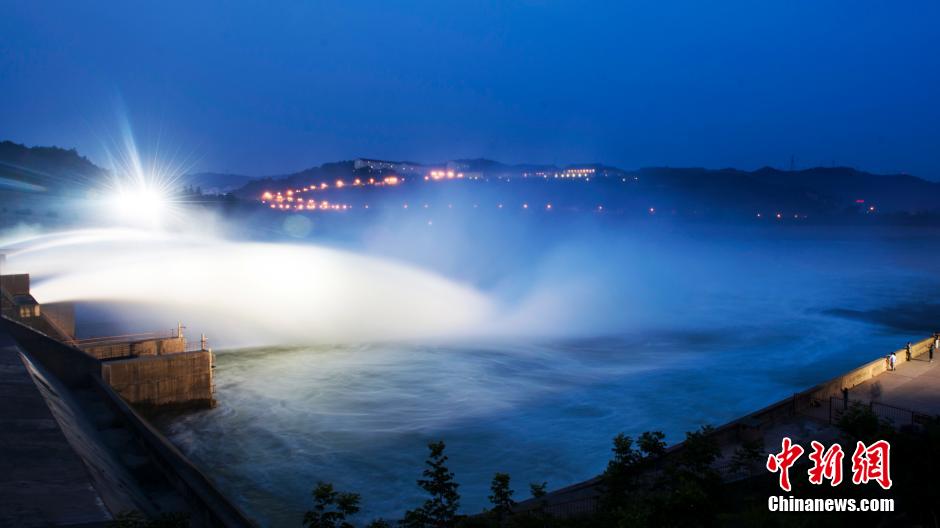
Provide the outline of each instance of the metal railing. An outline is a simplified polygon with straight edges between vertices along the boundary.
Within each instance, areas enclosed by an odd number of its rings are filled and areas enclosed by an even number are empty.
[[[73,339],[72,343],[81,348],[86,347],[102,345],[106,345],[112,343],[122,343],[155,339],[169,339],[177,337],[177,330],[170,330],[168,331],[155,331],[149,332],[108,336],[99,336],[80,339]]]
[[[829,423],[837,424],[845,412],[857,406],[869,409],[876,417],[887,421],[896,426],[914,426],[921,425],[933,418],[932,414],[895,406],[876,401],[851,400],[839,397],[830,397],[829,406]]]

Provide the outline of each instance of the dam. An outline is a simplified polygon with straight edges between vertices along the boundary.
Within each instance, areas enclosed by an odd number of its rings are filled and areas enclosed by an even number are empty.
[[[208,407],[214,403],[212,378],[213,356],[204,335],[194,347],[188,345],[180,323],[175,332],[75,339],[74,312],[69,305],[42,305],[30,295],[28,274],[0,276],[2,315],[0,330],[0,420],[0,442],[4,447],[0,467],[5,477],[0,480],[0,526],[104,526],[111,521],[128,517],[199,526],[254,526],[253,522],[144,418],[155,411]]]
[[[129,403],[144,411],[155,411],[171,408],[194,408],[211,406],[213,402],[213,355],[204,334],[196,346],[189,346],[180,322],[174,332],[95,337],[80,339],[75,338],[74,308],[68,303],[42,305],[31,295],[29,274],[0,275],[0,286],[3,316],[32,330],[28,332],[18,324],[13,331],[17,339],[35,341],[39,339],[34,333],[42,334],[84,354],[79,361],[95,372]],[[63,354],[59,359],[47,358],[56,368],[64,371],[70,369],[69,358],[72,354]]]

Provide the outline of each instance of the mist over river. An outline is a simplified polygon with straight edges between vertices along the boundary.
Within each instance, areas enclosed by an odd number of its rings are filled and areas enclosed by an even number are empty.
[[[559,290],[600,299],[579,315],[580,302],[554,321],[570,319],[579,332],[432,340],[286,346],[217,350],[217,407],[161,423],[172,440],[251,516],[270,526],[298,526],[305,510],[312,505],[311,490],[321,480],[362,495],[363,512],[355,518],[362,524],[377,516],[394,519],[423,500],[414,481],[420,477],[429,441],[443,439],[461,491],[463,513],[484,509],[493,472],[510,472],[517,500],[528,497],[528,483],[547,481],[550,490],[595,476],[605,468],[613,435],[662,429],[669,444],[682,440],[685,431],[707,424],[719,425],[929,334],[938,322],[937,233],[929,229],[856,228],[748,233],[723,229],[665,237],[648,233],[594,252],[595,263],[563,258],[550,268],[528,269],[532,284],[552,284]],[[586,275],[596,287],[570,289],[571,283],[584,284]]]

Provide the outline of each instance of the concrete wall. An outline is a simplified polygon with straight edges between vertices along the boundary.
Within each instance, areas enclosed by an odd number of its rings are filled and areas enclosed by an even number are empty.
[[[91,377],[98,375],[131,404],[147,407],[155,407],[167,405],[202,406],[213,404],[213,355],[211,351],[186,352],[104,361],[99,360],[20,322],[4,318],[3,320],[12,336],[53,374],[70,387],[88,384]]]
[[[128,358],[132,356],[129,343],[115,343],[89,346],[85,345],[81,345],[81,350],[90,356],[100,360],[120,358]]]
[[[98,375],[101,368],[99,361],[72,347],[66,345],[44,333],[20,322],[4,317],[3,321],[12,337],[49,371],[67,386],[72,387],[76,386],[87,385],[91,376]]]
[[[850,389],[887,371],[887,363],[883,357],[864,364],[852,370],[814,387],[797,395],[797,411],[813,404],[813,400],[824,401],[833,396],[841,396],[843,388]],[[912,358],[927,354],[930,346],[933,341],[933,337],[912,343]],[[903,348],[895,352],[899,364],[906,361],[906,353]]]
[[[0,276],[0,286],[5,294],[12,296],[17,295],[24,295],[30,293],[30,278],[29,274],[14,274],[12,275],[4,275]]]
[[[71,338],[75,337],[75,315],[74,304],[66,302],[60,303],[48,303],[42,304],[42,312],[45,318],[49,320],[60,332]]]
[[[192,526],[217,527],[257,527],[237,506],[232,503],[181,453],[99,377],[101,363],[76,348],[69,346],[19,322],[3,318],[2,322],[26,354],[30,362],[37,360],[44,369],[44,377],[51,373],[69,392],[80,386],[87,395],[89,386],[104,396],[104,400],[82,398],[93,410],[77,406],[71,411],[82,415],[81,420],[88,420],[101,411],[98,405],[109,406],[117,412],[120,424],[110,424],[109,428],[121,427],[146,451],[147,457],[167,479],[189,506],[192,515],[190,522]],[[110,479],[113,486],[127,486],[124,482],[116,480],[113,473],[101,472],[101,478]],[[141,471],[140,461],[126,460],[122,457],[115,460],[136,465],[127,467],[128,471]],[[106,453],[110,448],[101,442],[89,448]],[[158,361],[179,356],[157,356],[151,359]],[[209,355],[211,352],[195,352],[181,355]],[[89,442],[97,442],[100,436],[89,436]],[[161,500],[173,500],[165,495],[157,498]],[[56,384],[58,393],[65,392]],[[70,396],[68,401],[79,401]]]
[[[183,496],[191,506],[194,514],[189,523],[193,526],[236,528],[243,527],[249,528],[258,526],[242,512],[240,508],[228,500],[201,471],[196,468],[180,451],[109,386],[101,380],[97,379],[97,387],[108,399],[110,405],[124,417],[131,426],[135,438],[147,449],[159,468]]]
[[[153,407],[169,405],[211,405],[213,401],[213,384],[212,377],[213,355],[209,350],[106,361],[102,362],[101,378],[127,401],[132,404],[147,407]]]
[[[185,338],[172,337],[172,338],[155,339],[131,343],[131,352],[133,355],[144,356],[172,354],[184,352],[186,348],[186,342]]]
[[[152,356],[185,352],[186,346],[186,338],[171,337],[127,342],[115,342],[80,346],[88,354],[98,359],[126,358],[140,356]]]

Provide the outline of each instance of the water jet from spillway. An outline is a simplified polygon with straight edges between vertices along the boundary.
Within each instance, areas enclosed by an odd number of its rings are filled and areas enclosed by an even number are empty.
[[[209,330],[220,345],[364,341],[437,338],[466,336],[485,323],[493,308],[484,294],[434,274],[390,261],[312,245],[234,241],[208,235],[185,235],[127,229],[90,229],[22,237],[2,243],[9,249],[6,273],[27,271],[34,277],[34,294],[43,302],[76,301],[141,304],[173,321],[180,317]]]

